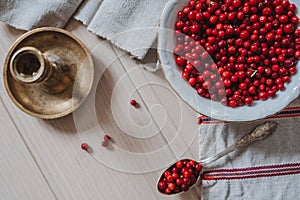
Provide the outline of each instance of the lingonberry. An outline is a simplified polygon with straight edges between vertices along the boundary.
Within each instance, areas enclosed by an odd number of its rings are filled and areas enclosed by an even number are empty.
[[[82,143],[81,145],[81,149],[87,151],[89,147],[87,143]]]
[[[235,100],[231,100],[229,101],[229,105],[232,109],[233,108],[237,107],[237,101]]]
[[[185,191],[189,190],[189,186],[184,184],[181,186],[181,190],[184,191]]]
[[[253,98],[249,96],[245,97],[245,100],[244,100],[246,104],[250,106],[250,104],[251,106],[253,102]]]
[[[259,92],[258,95],[259,99],[264,100],[268,99],[267,98],[267,93],[263,91]]]
[[[196,84],[197,80],[196,78],[192,77],[188,80],[188,83],[192,86],[194,86]]]
[[[167,187],[167,186],[166,182],[162,181],[158,183],[158,187],[160,191],[164,191]]]
[[[293,31],[295,27],[293,26],[295,25],[290,24],[286,24],[283,28],[284,32],[287,34],[291,34]]]
[[[252,94],[256,94],[256,87],[255,86],[251,86],[248,88],[248,92]]]
[[[104,147],[107,147],[108,146],[108,142],[109,141],[106,140],[102,141],[101,145]]]
[[[177,56],[176,60],[176,64],[180,66],[182,66],[186,64],[186,62],[185,58],[184,58],[181,56]]]
[[[176,186],[175,183],[170,183],[169,182],[168,187],[172,192],[174,190]]]
[[[108,135],[104,135],[103,139],[106,141],[112,140],[110,139],[112,138]]]
[[[133,99],[130,101],[130,103],[132,106],[136,106],[137,105],[137,101]]]
[[[195,168],[197,171],[201,171],[202,169],[202,165],[201,164],[197,164],[195,167]]]

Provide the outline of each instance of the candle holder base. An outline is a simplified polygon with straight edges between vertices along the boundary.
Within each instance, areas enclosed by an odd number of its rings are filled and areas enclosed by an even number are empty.
[[[12,46],[7,55],[4,67],[4,81],[7,92],[14,103],[24,112],[38,118],[47,119],[53,119],[62,117],[68,115],[80,106],[88,95],[92,87],[94,72],[93,64],[91,56],[84,44],[80,40],[70,33],[62,29],[50,27],[43,27],[28,32],[21,36]]]

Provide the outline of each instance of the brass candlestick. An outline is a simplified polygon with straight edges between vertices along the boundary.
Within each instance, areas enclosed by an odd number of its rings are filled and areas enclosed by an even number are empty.
[[[4,80],[7,91],[10,97],[13,101],[20,109],[29,114],[36,117],[46,119],[52,119],[62,117],[72,112],[79,107],[86,97],[91,89],[93,80],[94,72],[92,60],[90,55],[87,49],[82,42],[70,33],[64,30],[56,28],[45,27],[33,30],[26,33],[17,40],[11,48],[7,56],[4,68]]]
[[[23,47],[15,52],[10,61],[10,72],[13,78],[21,83],[26,84],[40,84],[41,88],[42,88],[47,92],[54,94],[52,95],[58,94],[62,92],[68,88],[72,86],[72,82],[68,76],[62,72],[62,66],[66,66],[62,63],[59,63],[59,61],[51,62],[46,58],[42,52],[37,49],[33,47]]]

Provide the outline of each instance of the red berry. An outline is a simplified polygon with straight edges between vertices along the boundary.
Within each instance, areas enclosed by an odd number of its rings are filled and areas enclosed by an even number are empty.
[[[189,190],[189,186],[184,184],[181,186],[181,190],[184,191],[188,191]]]
[[[133,99],[133,100],[130,101],[130,103],[132,106],[136,106],[137,105],[137,101]]]
[[[266,7],[262,10],[262,14],[266,16],[268,16],[272,14],[272,9],[270,7]]]
[[[282,76],[282,81],[286,83],[289,83],[291,80],[289,76],[284,76],[283,78]]]
[[[176,184],[179,186],[183,184],[183,180],[179,178],[177,179],[176,180]]]
[[[241,1],[239,0],[233,0],[232,5],[234,8],[237,8],[241,6]]]
[[[267,91],[267,92],[268,97],[272,97],[271,98],[275,97],[276,91],[275,91],[271,89]]]
[[[168,187],[171,191],[175,189],[176,185],[174,183],[170,183],[169,182]]]
[[[178,171],[179,170],[175,167],[173,167],[172,170],[173,173],[177,173]]]
[[[107,141],[111,139],[112,138],[108,135],[104,135],[104,137],[103,137],[105,141]]]
[[[201,171],[203,167],[202,166],[201,164],[197,164],[195,167],[195,168],[197,171]]]
[[[292,23],[297,25],[299,22],[299,18],[297,16],[293,16],[291,19],[291,21]]]
[[[183,178],[183,184],[188,185],[189,185],[191,181],[188,177],[184,177],[186,178]]]
[[[232,109],[233,108],[237,107],[237,102],[235,100],[231,100],[229,101],[229,105]]]
[[[211,24],[216,24],[218,21],[218,17],[214,15],[212,16],[211,16],[209,21],[210,21]]]
[[[192,33],[196,33],[199,32],[200,28],[200,26],[196,24],[195,24],[191,26],[190,29]]]
[[[279,5],[275,7],[275,10],[276,14],[282,14],[284,10],[284,8],[280,5]]]
[[[194,11],[190,11],[188,14],[188,18],[191,20],[195,19],[196,13],[198,12]]]
[[[81,149],[87,151],[89,147],[87,143],[82,143],[81,145]]]
[[[224,82],[224,86],[226,87],[230,87],[231,85],[231,81],[229,79],[225,79]]]
[[[299,51],[295,51],[294,56],[296,59],[300,59],[300,49]]]
[[[259,19],[258,15],[254,14],[250,16],[250,21],[253,23],[259,21]]]
[[[178,173],[173,173],[172,176],[173,179],[175,180],[179,177]]]
[[[230,12],[227,16],[228,20],[231,21],[235,19],[236,17],[236,13],[234,12]]]
[[[185,178],[189,178],[191,175],[192,174],[188,171],[187,171],[183,173],[183,175]]]
[[[288,21],[288,17],[286,15],[282,15],[279,17],[279,21],[282,23],[287,23]]]
[[[176,29],[182,29],[184,27],[184,23],[181,21],[177,21],[175,25]]]
[[[160,191],[164,191],[167,187],[167,186],[166,182],[161,181],[161,182],[158,183],[158,187]]]
[[[176,164],[176,167],[180,169],[183,167],[183,162],[182,161],[178,161]]]
[[[176,63],[178,66],[182,66],[185,65],[186,61],[182,56],[177,56],[176,59]]]
[[[245,30],[240,33],[240,38],[244,40],[248,39],[250,36],[250,34],[246,31]]]
[[[109,141],[106,140],[102,141],[101,145],[104,147],[107,147],[108,146],[108,142]]]
[[[253,101],[252,97],[246,97],[245,99],[245,103],[250,106],[251,104],[252,106]]]
[[[258,93],[258,95],[259,99],[264,100],[268,99],[267,98],[267,93],[262,91]]]
[[[190,76],[189,73],[185,72],[184,73],[183,71],[182,76],[185,80],[188,80]]]
[[[295,26],[294,28],[294,25],[290,24],[288,24],[284,26],[283,29],[286,34],[291,34],[294,30]]]
[[[164,192],[166,194],[171,194],[172,192],[170,188],[166,188]]]
[[[167,177],[171,175],[171,172],[167,171],[164,172],[164,177]]]
[[[195,85],[197,80],[195,80],[197,79],[193,77],[189,79],[188,82],[191,86],[194,86]]]
[[[249,4],[253,6],[255,6],[258,2],[258,0],[249,0]]]
[[[266,36],[267,41],[272,42],[274,39],[275,35],[272,33],[268,33]]]
[[[167,182],[171,183],[172,181],[173,183],[173,179],[174,180],[172,176],[171,175],[169,176],[165,178],[167,178]]]
[[[289,73],[292,75],[296,73],[297,71],[296,67],[290,67],[289,69]]]

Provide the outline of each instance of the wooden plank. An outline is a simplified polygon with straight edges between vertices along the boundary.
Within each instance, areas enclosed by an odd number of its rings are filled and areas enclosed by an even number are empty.
[[[92,52],[95,63],[96,74],[105,73],[96,84],[95,93],[90,95],[88,100],[80,109],[73,114],[61,119],[46,121],[33,118],[19,111],[11,102],[2,87],[0,91],[3,95],[3,100],[26,142],[50,185],[58,199],[171,199],[199,199],[192,193],[186,193],[181,196],[167,197],[162,196],[157,192],[156,181],[162,171],[158,168],[163,168],[175,159],[174,152],[169,147],[155,125],[149,125],[150,115],[146,112],[142,97],[134,93],[135,87],[129,79],[123,76],[125,71],[119,68],[120,64],[111,47],[102,40],[87,32],[85,28],[73,20],[67,28],[84,41]],[[102,136],[106,133],[112,135],[114,142],[106,149],[101,146]],[[88,153],[80,150],[81,142],[86,142],[92,146],[94,152]],[[132,97],[131,92],[141,105],[137,110],[129,106],[129,101]],[[6,27],[1,26],[1,32],[9,32]],[[93,124],[95,113],[98,126]],[[164,149],[161,153],[157,155],[159,149]],[[89,103],[95,103],[91,109]],[[104,71],[104,66],[111,66]],[[117,111],[116,115],[111,111]],[[0,60],[4,58],[0,55]],[[121,79],[120,84],[116,84]],[[128,116],[128,112],[133,113]]]
[[[25,144],[23,139],[20,135],[19,131],[11,120],[6,110],[0,99],[0,120],[1,124],[0,129],[0,141],[2,141],[0,147],[0,189],[1,199],[29,199],[27,200],[36,199],[55,199],[55,196],[48,184],[43,174],[40,170],[35,160],[30,151],[29,147]]]
[[[0,149],[1,153],[0,158],[1,163],[0,168],[0,193],[2,199],[54,199],[56,198],[43,173],[40,169],[28,145],[25,141],[19,129],[15,125],[5,107],[2,100],[3,95],[0,96],[0,120],[1,124],[0,129],[0,139],[2,142]],[[0,41],[1,46],[0,51],[0,63],[4,63],[4,59],[8,49],[17,37],[21,35],[24,31],[17,30],[2,23],[1,22],[0,27],[1,36]],[[4,86],[1,75],[1,91]],[[4,94],[2,90],[0,94]]]
[[[199,150],[198,137],[197,135],[198,131],[197,118],[198,114],[187,105],[180,98],[172,89],[165,79],[161,69],[154,73],[143,70],[143,67],[149,65],[156,65],[156,52],[151,55],[151,60],[147,64],[147,61],[142,64],[129,58],[127,54],[117,48],[114,48],[129,76],[135,84],[145,101],[148,106],[154,105],[158,105],[164,110],[165,116],[160,113],[153,113],[158,123],[163,123],[158,126],[164,126],[164,130],[163,133],[174,150],[177,157],[186,157],[188,156],[195,159],[198,159],[198,154]],[[182,155],[182,152],[186,152],[188,149],[190,154],[187,153]],[[164,120],[163,117],[167,117]]]
[[[143,64],[136,62],[128,56],[128,54],[121,50],[115,47],[113,47],[121,62],[123,68],[127,71],[126,75],[135,85],[139,94],[143,98],[145,105],[150,112],[161,132],[174,152],[177,159],[188,158],[198,160],[199,156],[198,128],[197,119],[198,114],[182,101],[166,81],[160,69],[157,73],[148,72],[143,69],[145,65],[155,65],[157,60],[153,59],[154,54],[151,55],[152,62]],[[193,198],[197,199],[200,198],[200,189],[196,187],[193,191]]]

